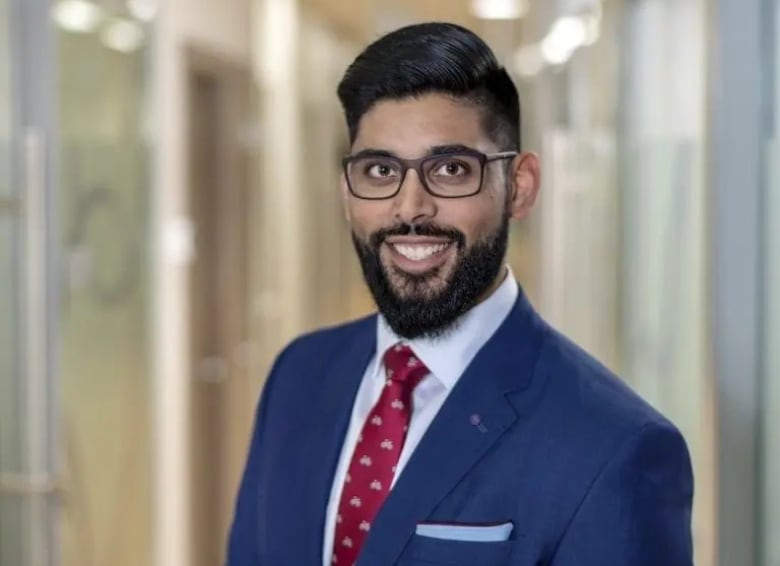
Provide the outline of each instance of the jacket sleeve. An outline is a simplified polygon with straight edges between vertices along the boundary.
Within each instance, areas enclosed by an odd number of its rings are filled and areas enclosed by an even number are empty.
[[[654,422],[644,426],[620,447],[598,475],[564,533],[551,560],[551,566],[692,566],[691,514],[693,491],[693,478],[688,450],[680,433],[669,423]]]
[[[262,499],[263,495],[259,489],[259,476],[263,439],[266,433],[266,417],[276,381],[280,373],[281,361],[289,350],[289,346],[276,360],[267,379],[256,414],[254,427],[247,460],[238,493],[228,542],[226,566],[261,566],[258,554],[258,539],[262,527],[259,523],[259,510],[263,504]]]

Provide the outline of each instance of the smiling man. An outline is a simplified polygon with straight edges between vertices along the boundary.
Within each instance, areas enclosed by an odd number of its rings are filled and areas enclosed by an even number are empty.
[[[693,564],[690,525],[693,484],[687,448],[677,429],[625,386],[618,378],[550,327],[534,311],[505,262],[510,221],[525,219],[535,202],[541,179],[538,156],[520,150],[520,109],[516,88],[489,48],[469,30],[450,24],[430,23],[402,28],[375,41],[350,65],[338,89],[351,139],[351,153],[344,158],[341,190],[358,258],[379,312],[375,316],[298,338],[278,356],[266,385],[237,502],[228,552],[229,566],[361,565],[686,566]]]

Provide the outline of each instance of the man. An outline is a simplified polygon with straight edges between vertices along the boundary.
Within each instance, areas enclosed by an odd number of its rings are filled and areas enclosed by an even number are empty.
[[[686,446],[678,430],[593,359],[552,329],[534,312],[505,263],[509,221],[526,218],[536,198],[541,175],[537,155],[519,152],[520,109],[516,88],[489,48],[471,32],[455,25],[434,23],[407,27],[386,35],[368,47],[348,69],[338,89],[349,129],[352,150],[344,162],[341,188],[357,254],[380,315],[298,338],[278,356],[267,382],[239,495],[228,550],[229,566],[379,565],[424,565],[683,566],[692,564],[691,532],[692,474]]]

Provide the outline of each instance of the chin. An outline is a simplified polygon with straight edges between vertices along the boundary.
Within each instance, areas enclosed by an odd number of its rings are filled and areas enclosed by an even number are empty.
[[[448,289],[451,277],[452,268],[447,265],[438,267],[421,274],[411,274],[403,271],[393,265],[389,265],[385,263],[383,267],[392,291],[400,300],[429,300],[443,295]]]

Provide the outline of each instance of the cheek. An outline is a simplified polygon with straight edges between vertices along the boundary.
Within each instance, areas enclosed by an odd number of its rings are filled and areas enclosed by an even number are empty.
[[[351,228],[359,237],[366,238],[378,229],[386,227],[389,225],[387,218],[392,218],[392,214],[387,203],[383,201],[362,201],[355,199],[351,199],[348,203],[348,208]]]
[[[466,245],[470,246],[494,232],[502,219],[504,207],[503,202],[499,199],[485,194],[484,198],[476,199],[469,202],[467,198],[455,208],[449,211],[447,222],[443,217],[440,221],[464,233],[466,237]]]

